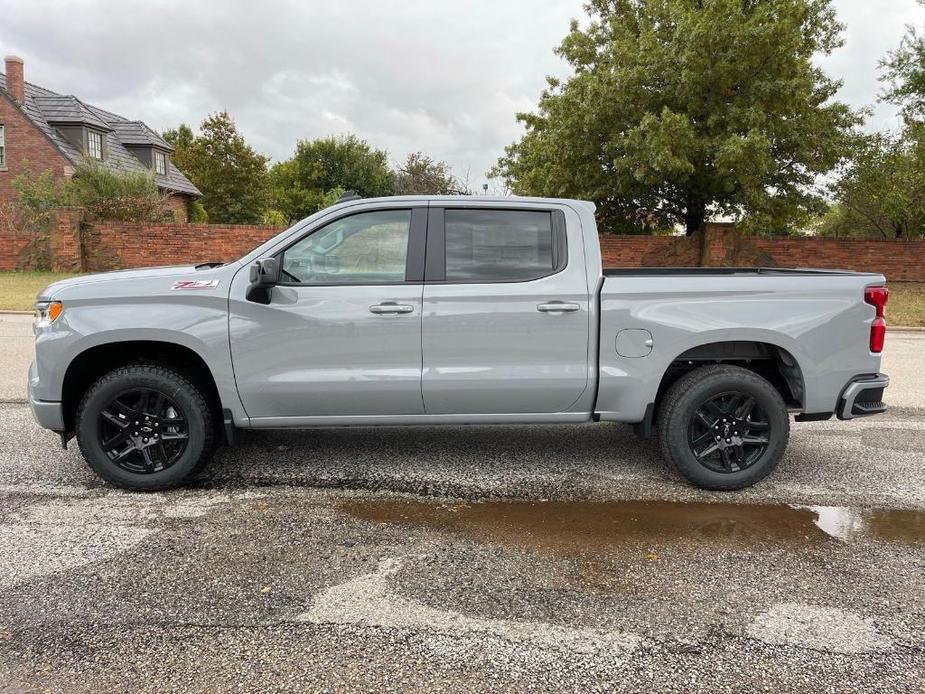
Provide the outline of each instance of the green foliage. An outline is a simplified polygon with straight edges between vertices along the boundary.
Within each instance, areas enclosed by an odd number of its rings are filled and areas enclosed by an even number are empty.
[[[876,134],[859,139],[855,154],[845,167],[841,177],[831,188],[836,204],[820,221],[817,231],[820,235],[902,238],[925,235],[925,125],[910,124],[899,136]]]
[[[169,213],[165,212],[164,203],[165,197],[158,188],[152,172],[114,170],[90,159],[85,159],[76,166],[74,174],[65,185],[67,204],[85,208],[95,219],[137,222],[150,222],[163,221]]]
[[[269,179],[267,169],[268,158],[258,153],[246,143],[227,112],[220,112],[206,118],[201,125],[199,134],[195,135],[188,125],[182,124],[176,129],[165,132],[163,137],[175,148],[171,161],[204,193],[201,202],[208,214],[208,219],[215,223],[252,224],[259,223],[269,206]]]
[[[373,149],[364,141],[352,135],[341,137],[332,137],[298,141],[293,157],[273,165],[270,174],[275,208],[284,214],[289,222],[303,218],[333,203],[343,190],[352,190],[364,197],[389,195],[392,191],[392,175],[388,167],[386,151]]]
[[[516,194],[582,197],[595,201],[603,228],[628,232],[680,223],[691,233],[711,214],[750,215],[773,227],[821,208],[824,202],[812,187],[817,177],[836,166],[861,115],[833,98],[839,86],[812,63],[814,56],[829,53],[841,44],[840,27],[829,0],[592,0],[585,6],[593,21],[584,29],[575,21],[557,51],[574,69],[565,82],[550,78],[536,112],[517,115],[527,128],[521,140],[508,147],[489,176],[501,176]]]
[[[196,199],[191,199],[188,204],[188,217],[190,223],[203,224],[207,223],[209,220],[208,214],[202,203]]]
[[[187,158],[195,139],[195,136],[191,127],[186,124],[180,124],[176,129],[168,130],[163,133],[163,137],[175,150],[172,156],[173,162],[180,168],[178,161],[183,162],[185,166],[188,163]]]
[[[407,160],[394,172],[394,194],[399,195],[443,195],[466,194],[465,186],[452,175],[449,164],[442,161],[436,161],[421,152],[408,154]]]
[[[881,67],[885,68],[886,72],[883,78],[889,85],[883,94],[883,99],[899,106],[906,121],[925,121],[925,38],[915,28],[910,26],[899,47],[894,51],[890,52],[885,60],[881,62]],[[919,0],[919,4],[925,5],[925,0]]]
[[[60,178],[56,177],[52,171],[47,170],[37,175],[30,173],[23,173],[16,176],[11,183],[17,194],[17,203],[15,213],[18,220],[14,223],[20,228],[35,231],[47,231],[56,209],[66,204],[66,192],[64,184]]]
[[[280,211],[276,209],[270,209],[265,212],[262,221],[263,224],[269,226],[275,226],[280,227],[287,226],[288,221],[285,215]]]

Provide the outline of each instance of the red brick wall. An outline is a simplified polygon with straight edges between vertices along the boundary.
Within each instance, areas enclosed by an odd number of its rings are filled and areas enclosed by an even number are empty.
[[[658,237],[639,235],[618,235],[602,234],[600,238],[601,249],[605,265],[611,267],[641,267],[643,257],[655,250],[667,252],[674,240],[670,237]]]
[[[5,167],[0,169],[0,205],[16,200],[17,195],[12,186],[13,179],[21,173],[30,172],[37,174],[49,169],[57,176],[64,176],[66,160],[42,133],[28,121],[16,105],[10,100],[6,94],[0,91],[0,124],[4,124],[5,138]]]
[[[605,266],[612,267],[727,265],[765,265],[830,268],[882,272],[890,281],[925,281],[925,240],[852,240],[793,237],[767,238],[738,236],[730,227],[711,224],[703,238],[602,235],[601,246]],[[83,227],[80,232],[79,249],[84,269],[91,271],[117,268],[234,260],[279,232],[275,227],[253,226],[172,224],[152,225],[109,222]],[[20,269],[19,255],[33,237],[14,230],[0,220],[0,270]],[[52,259],[58,267],[67,268],[73,263],[74,241],[51,238],[49,246],[63,257]],[[76,227],[72,219],[71,225],[58,223],[52,233],[73,233]]]
[[[722,225],[712,225],[715,230],[708,230],[708,237],[699,254],[687,252],[701,247],[698,241],[671,237],[627,236],[604,235],[600,238],[604,265],[610,267],[734,265],[748,266],[763,265],[782,267],[810,267],[883,273],[890,281],[925,281],[925,239],[906,240],[840,239],[796,237],[735,237],[736,245],[735,253],[724,255],[722,251],[729,249],[732,230]]]
[[[197,224],[163,224],[155,225],[108,222],[95,224],[85,235],[89,251],[84,256],[89,269],[108,269],[114,267],[142,267],[233,260],[280,232],[280,228],[257,226]]]
[[[0,225],[0,271],[7,271],[20,269],[20,259],[27,247],[35,236],[30,232],[18,231],[7,224],[5,219]],[[29,269],[24,267],[22,269]]]
[[[881,272],[891,281],[925,281],[925,240],[874,240],[782,237],[778,238],[755,238],[751,240],[756,247],[772,256],[776,266],[789,267],[813,267]]]

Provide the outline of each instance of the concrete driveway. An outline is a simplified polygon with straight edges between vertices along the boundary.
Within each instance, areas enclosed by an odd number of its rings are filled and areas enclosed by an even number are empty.
[[[693,490],[663,465],[653,444],[636,440],[624,426],[387,428],[248,433],[237,447],[219,452],[211,467],[191,488],[164,494],[127,494],[110,489],[91,474],[74,446],[64,452],[53,435],[36,428],[24,403],[0,403],[0,691],[508,691],[923,691],[925,683],[925,402],[901,381],[921,376],[925,335],[893,333],[887,350],[894,408],[887,416],[862,421],[795,424],[788,453],[779,470],[760,486],[740,493],[716,494]],[[4,322],[3,357],[28,349],[27,321]],[[23,365],[5,357],[3,365],[22,373]]]

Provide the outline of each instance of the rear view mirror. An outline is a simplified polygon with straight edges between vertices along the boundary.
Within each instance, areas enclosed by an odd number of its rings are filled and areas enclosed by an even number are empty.
[[[250,285],[246,295],[247,300],[258,303],[269,304],[272,296],[272,287],[279,283],[280,273],[280,264],[277,258],[270,257],[255,261],[251,266],[249,272]]]

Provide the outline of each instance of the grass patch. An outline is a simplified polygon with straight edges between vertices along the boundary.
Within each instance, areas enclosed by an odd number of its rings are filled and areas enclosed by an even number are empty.
[[[27,311],[32,309],[37,294],[48,285],[56,281],[77,276],[73,273],[35,272],[0,272],[0,310],[10,310]]]
[[[887,322],[888,326],[925,327],[925,283],[917,282],[887,282],[890,293],[886,311]]]

